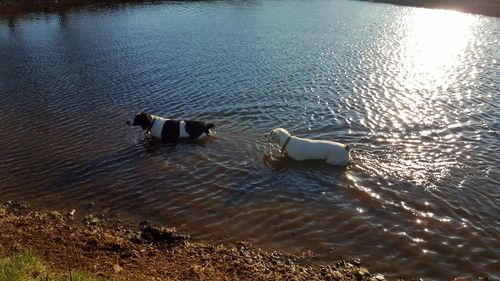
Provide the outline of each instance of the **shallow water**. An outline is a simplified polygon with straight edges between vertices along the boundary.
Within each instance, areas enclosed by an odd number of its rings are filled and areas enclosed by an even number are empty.
[[[327,261],[358,257],[373,270],[394,277],[405,276],[444,280],[462,275],[500,277],[500,197],[497,190],[500,185],[500,109],[500,19],[454,12],[347,1],[218,1],[93,7],[42,14],[4,15],[0,20],[0,200],[21,199],[41,207],[95,211],[135,222],[145,219],[176,226],[198,238],[246,240],[260,247],[298,252],[311,250]],[[275,127],[286,127],[295,135],[354,143],[353,161],[345,170],[316,162],[299,163],[278,157],[278,148],[266,143],[263,134]],[[217,125],[215,135],[204,143],[162,146],[145,139],[141,132],[124,125],[136,112],[145,110],[159,115],[207,120]]]

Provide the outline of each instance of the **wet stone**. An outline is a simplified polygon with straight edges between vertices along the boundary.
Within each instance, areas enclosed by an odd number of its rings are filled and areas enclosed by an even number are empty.
[[[352,262],[351,263],[355,265],[359,265],[358,266],[361,264],[361,260],[359,259],[354,259],[350,261]]]
[[[338,271],[333,271],[331,274],[334,279],[338,279],[342,278],[342,274]]]
[[[95,225],[99,223],[101,221],[98,218],[92,215],[88,215],[90,216],[85,217],[83,220],[85,224],[90,225]]]
[[[120,265],[116,264],[114,265],[113,266],[113,270],[116,274],[121,272],[122,270],[123,272],[123,269]]]
[[[357,275],[361,277],[366,276],[370,276],[370,275],[369,271],[365,268],[361,268],[357,271]]]
[[[49,218],[54,219],[58,219],[62,218],[61,212],[60,214],[58,211],[51,211],[48,213],[49,217]]]
[[[189,235],[176,234],[175,229],[160,227],[153,227],[148,225],[142,228],[140,237],[148,243],[160,244],[167,245],[175,245],[184,244],[189,239]]]

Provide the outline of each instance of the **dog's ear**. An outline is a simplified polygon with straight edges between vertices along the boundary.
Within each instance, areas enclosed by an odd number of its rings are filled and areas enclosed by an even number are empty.
[[[133,126],[141,126],[143,130],[145,130],[151,127],[153,121],[153,117],[149,114],[145,112],[140,112],[142,113],[137,114],[135,118],[134,119]]]
[[[145,112],[141,112],[140,115],[143,116],[144,119],[151,123],[152,123],[153,119],[151,115],[151,114]]]
[[[271,130],[267,136],[269,142],[273,142],[275,143],[279,141],[279,138],[277,133],[275,129]]]

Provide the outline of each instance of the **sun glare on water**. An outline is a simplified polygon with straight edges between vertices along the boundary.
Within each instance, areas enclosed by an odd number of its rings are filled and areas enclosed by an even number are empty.
[[[481,18],[477,16],[453,11],[417,8],[413,8],[395,17],[391,29],[383,31],[390,35],[383,35],[379,39],[377,52],[383,54],[384,62],[376,66],[370,80],[375,90],[359,90],[368,116],[361,121],[381,138],[381,142],[389,142],[392,148],[399,152],[390,154],[387,164],[377,169],[387,168],[388,174],[401,176],[423,186],[428,186],[447,176],[451,167],[459,164],[457,157],[461,152],[462,146],[455,143],[459,135],[448,130],[451,125],[458,128],[462,126],[460,117],[465,109],[460,106],[468,96],[468,90],[475,81],[476,68],[475,59],[481,55],[473,51],[478,39],[475,34]],[[366,62],[370,63],[371,57]]]
[[[413,74],[405,76],[414,80],[412,81],[405,81],[410,84],[439,86],[445,88],[456,82],[457,74],[464,70],[464,52],[471,42],[473,42],[473,27],[477,20],[475,16],[453,11],[444,10],[418,9],[408,16],[406,24],[406,35],[403,40],[405,55],[401,67]]]

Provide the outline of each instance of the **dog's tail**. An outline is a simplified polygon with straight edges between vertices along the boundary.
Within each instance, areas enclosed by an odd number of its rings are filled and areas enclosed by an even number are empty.
[[[352,159],[351,152],[354,147],[354,144],[349,144],[345,145],[345,148],[348,154],[349,160],[350,162]]]
[[[210,129],[215,127],[216,126],[212,123],[208,123],[207,125],[206,123],[206,134],[209,135],[210,135]]]
[[[354,146],[353,144],[343,144],[344,149],[349,152]]]

